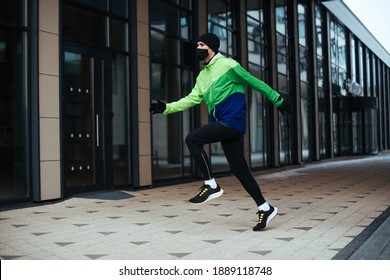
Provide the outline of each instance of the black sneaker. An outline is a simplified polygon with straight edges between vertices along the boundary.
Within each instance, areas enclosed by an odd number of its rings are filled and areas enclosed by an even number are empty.
[[[199,204],[218,197],[222,195],[223,193],[223,191],[218,184],[217,186],[218,187],[214,189],[212,188],[208,185],[203,185],[200,189],[199,193],[194,197],[189,200],[191,203],[195,203]]]
[[[270,209],[267,211],[258,211],[257,213],[259,217],[258,222],[258,223],[253,229],[253,231],[260,231],[265,229],[270,221],[276,216],[278,210],[277,208],[270,205]]]

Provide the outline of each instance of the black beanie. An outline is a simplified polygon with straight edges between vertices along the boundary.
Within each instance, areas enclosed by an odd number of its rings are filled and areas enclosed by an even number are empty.
[[[210,48],[217,53],[220,45],[220,41],[218,37],[214,34],[212,33],[205,33],[199,37],[197,42],[201,42],[200,41],[204,43]]]

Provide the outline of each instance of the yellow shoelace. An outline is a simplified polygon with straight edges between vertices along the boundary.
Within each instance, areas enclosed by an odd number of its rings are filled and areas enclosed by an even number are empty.
[[[198,195],[201,196],[205,193],[207,192],[208,188],[206,187],[201,187],[200,191]]]
[[[261,223],[263,219],[264,215],[264,213],[260,213],[259,211],[259,218],[258,223]]]

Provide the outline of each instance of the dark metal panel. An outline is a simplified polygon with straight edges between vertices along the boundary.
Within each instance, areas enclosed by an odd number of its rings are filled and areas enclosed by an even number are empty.
[[[28,67],[30,72],[29,79],[30,113],[30,126],[31,135],[30,154],[31,158],[30,162],[31,166],[31,179],[32,197],[33,201],[41,201],[40,182],[40,148],[39,141],[40,143],[39,134],[39,109],[38,86],[38,0],[33,0],[28,2],[28,8],[30,20],[29,23],[30,25],[28,38],[29,40],[28,49],[29,63]]]

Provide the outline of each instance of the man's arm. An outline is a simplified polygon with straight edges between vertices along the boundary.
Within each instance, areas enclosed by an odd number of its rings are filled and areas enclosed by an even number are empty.
[[[267,84],[261,80],[255,77],[246,70],[240,65],[239,64],[233,68],[233,71],[240,82],[254,89],[262,94],[276,106],[278,107],[283,103],[283,99],[278,92],[273,89]]]
[[[190,108],[195,106],[196,105],[201,103],[203,99],[198,88],[198,87],[195,86],[190,93],[186,96],[178,100],[178,101],[168,103],[167,102],[165,111],[162,113],[165,115],[178,112],[183,111]]]

